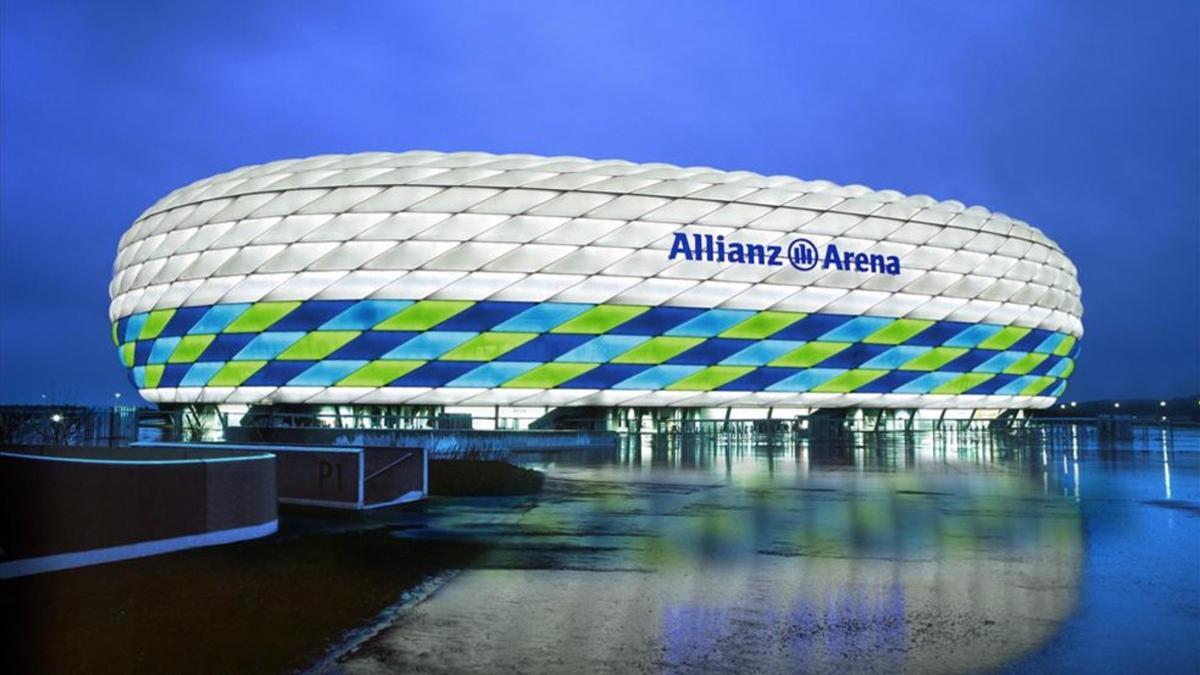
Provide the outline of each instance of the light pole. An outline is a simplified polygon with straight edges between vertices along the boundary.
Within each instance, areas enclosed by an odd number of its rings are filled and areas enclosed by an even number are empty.
[[[109,423],[109,440],[110,446],[117,444],[118,430],[120,413],[119,408],[119,404],[121,396],[121,392],[114,392],[114,404]]]

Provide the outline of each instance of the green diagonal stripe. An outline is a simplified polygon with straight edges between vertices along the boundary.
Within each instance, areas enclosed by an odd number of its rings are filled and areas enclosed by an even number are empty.
[[[176,311],[175,309],[167,309],[152,311],[148,316],[137,339],[141,340],[145,340],[157,338]]]
[[[157,388],[161,380],[165,366],[161,364],[151,364],[146,366],[145,377],[145,388],[152,389]]]
[[[912,371],[932,371],[937,370],[946,364],[968,352],[968,350],[964,348],[936,347],[904,364],[899,370]]]
[[[850,347],[852,343],[832,342],[823,342],[817,341],[807,343],[770,363],[769,366],[784,367],[810,367],[818,364],[828,358]]]
[[[1031,383],[1021,390],[1020,396],[1035,396],[1039,394],[1054,382],[1054,378],[1045,376],[1041,376],[1034,379]]]
[[[1011,364],[1003,370],[1004,374],[1024,375],[1028,373],[1048,358],[1049,354],[1029,353],[1017,361]]]
[[[322,360],[361,334],[359,331],[315,331],[307,334],[294,343],[275,358],[279,360]]]
[[[453,301],[423,300],[401,310],[396,314],[376,325],[375,330],[404,331],[425,331],[448,319],[472,306],[475,302],[467,301]]]
[[[995,350],[1006,350],[1026,335],[1031,332],[1031,328],[1027,328],[1012,326],[1006,326],[980,343],[977,348]]]
[[[897,345],[905,342],[934,324],[934,322],[929,320],[905,319],[898,319],[864,339],[863,342],[869,344],[878,344]]]
[[[935,394],[956,395],[961,394],[993,378],[994,374],[984,373],[966,373],[933,389],[930,393]]]
[[[597,334],[604,333],[649,310],[646,306],[614,305],[600,305],[582,313],[551,330],[552,333]]]
[[[439,357],[444,360],[459,361],[490,361],[535,338],[539,334],[531,333],[514,333],[491,332],[480,334]]]
[[[1065,379],[1069,377],[1073,372],[1075,368],[1075,362],[1067,357],[1063,359],[1068,362],[1066,367],[1063,370],[1059,376],[1060,378]]]
[[[599,363],[579,363],[553,362],[538,366],[504,383],[501,387],[510,388],[533,388],[546,389],[555,387],[597,367]]]
[[[807,315],[802,313],[771,311],[764,311],[750,317],[720,334],[722,338],[762,339],[771,335],[805,317]]]
[[[612,359],[612,363],[639,364],[659,364],[703,342],[704,338],[671,337],[659,336],[642,343]]]
[[[119,351],[119,356],[122,363],[125,367],[129,368],[133,367],[135,355],[135,342],[129,342],[120,346]]]
[[[117,334],[118,325],[115,321],[111,327],[111,338],[113,342],[114,346],[120,346],[120,341]]]
[[[1054,349],[1053,354],[1057,356],[1067,356],[1076,343],[1076,337],[1067,335],[1065,339],[1061,341],[1059,345]]]
[[[665,388],[669,390],[689,390],[710,391],[754,370],[754,367],[736,366],[718,366],[709,367],[683,378]]]
[[[187,335],[182,338],[168,359],[168,363],[193,363],[199,358],[207,347],[212,343],[216,336],[211,334],[203,335]]]
[[[259,302],[250,307],[224,329],[225,333],[255,333],[262,332],[300,306],[301,302]]]
[[[373,387],[382,387],[425,364],[425,361],[413,360],[379,360],[371,362],[337,382],[336,386]]]
[[[205,386],[218,387],[238,387],[247,379],[267,364],[267,361],[232,361],[226,363]]]
[[[870,369],[854,369],[835,377],[812,388],[813,393],[849,393],[885,375],[891,371]]]

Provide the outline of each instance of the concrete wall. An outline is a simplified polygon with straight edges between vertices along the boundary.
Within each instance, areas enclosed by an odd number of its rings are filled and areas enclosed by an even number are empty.
[[[277,494],[279,503],[346,509],[370,509],[422,499],[427,495],[427,462],[425,449],[418,447],[390,447],[331,445],[308,445],[280,442],[270,443],[137,443],[131,451],[229,451],[270,453],[275,456]],[[293,433],[307,441],[318,440]]]
[[[274,531],[277,524],[275,458],[268,454],[166,450],[151,453],[142,448],[134,460],[129,449],[121,449],[111,458],[109,448],[31,449],[0,453],[0,577],[57,569],[263,535]],[[22,560],[56,558],[22,566]]]

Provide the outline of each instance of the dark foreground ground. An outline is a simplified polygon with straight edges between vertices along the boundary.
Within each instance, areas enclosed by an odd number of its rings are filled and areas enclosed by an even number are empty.
[[[468,566],[484,547],[480,543],[460,541],[415,542],[396,538],[387,520],[397,516],[421,519],[428,502],[397,507],[380,516],[293,508],[280,511],[281,532],[267,539],[77,569],[0,582],[0,616],[7,616],[0,672],[284,672],[308,667],[350,632],[371,622],[379,613],[432,574]],[[494,461],[459,460],[430,463],[434,493],[443,495],[524,494],[541,489],[542,473]]]
[[[12,673],[150,672],[197,673],[231,672],[278,673],[307,667],[347,632],[364,624],[428,574],[469,564],[479,548],[471,543],[441,542],[420,546],[390,537],[387,529],[288,535],[288,522],[309,521],[312,515],[283,512],[281,518],[284,532],[269,539],[140,559],[0,582],[0,604],[4,618],[5,649],[0,671]],[[342,525],[362,527],[360,520],[349,516]]]

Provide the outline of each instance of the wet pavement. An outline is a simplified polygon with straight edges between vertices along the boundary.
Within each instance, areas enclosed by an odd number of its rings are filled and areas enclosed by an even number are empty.
[[[630,436],[622,449],[602,455],[527,457],[524,462],[547,472],[546,490],[535,497],[430,500],[422,508],[378,514],[395,537],[418,545],[440,541],[468,541],[484,548],[474,564],[390,616],[376,635],[340,660],[346,672],[850,672],[1109,671],[1194,672],[1200,636],[1200,438],[1194,431],[1170,438],[1148,435],[1114,447],[1082,432],[1016,445],[981,435],[865,436],[841,451],[790,442],[734,443],[720,436]]]

